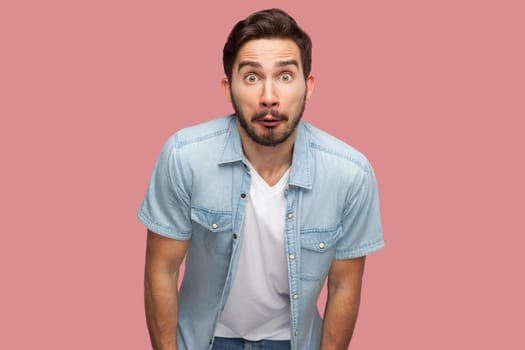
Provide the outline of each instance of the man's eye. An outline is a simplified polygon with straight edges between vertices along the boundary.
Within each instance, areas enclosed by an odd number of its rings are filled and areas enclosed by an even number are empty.
[[[289,73],[283,73],[280,75],[280,79],[283,81],[287,82],[292,80],[292,75]]]
[[[245,78],[246,82],[251,83],[255,83],[258,79],[256,75],[254,74],[248,74]]]

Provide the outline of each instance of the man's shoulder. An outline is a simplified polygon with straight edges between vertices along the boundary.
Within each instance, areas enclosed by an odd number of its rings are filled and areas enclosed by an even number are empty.
[[[211,141],[228,133],[231,127],[233,117],[230,115],[218,118],[180,129],[171,136],[170,140],[176,148],[182,148],[189,145]]]
[[[363,169],[367,169],[370,165],[366,156],[353,146],[331,134],[309,123],[303,122],[303,127],[307,135],[308,145],[313,154],[319,156],[334,157],[343,163],[349,162]]]

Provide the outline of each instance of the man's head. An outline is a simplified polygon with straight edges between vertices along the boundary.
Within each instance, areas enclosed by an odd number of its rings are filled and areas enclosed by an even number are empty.
[[[312,56],[312,45],[310,37],[299,27],[294,19],[285,12],[279,9],[269,9],[256,12],[252,14],[245,19],[238,22],[233,28],[223,48],[223,67],[227,78],[231,81],[232,75],[232,71],[235,59],[241,47],[249,41],[259,39],[288,39],[294,41],[301,53],[301,63],[305,80],[309,75],[311,70]]]
[[[273,9],[258,12],[237,23],[230,34],[223,50],[223,60],[226,77],[222,83],[226,97],[232,103],[240,125],[249,138],[257,144],[265,146],[276,146],[286,141],[294,132],[303,114],[306,99],[310,96],[313,88],[313,78],[310,73],[311,65],[311,42],[307,34],[298,27],[294,19],[281,10]]]

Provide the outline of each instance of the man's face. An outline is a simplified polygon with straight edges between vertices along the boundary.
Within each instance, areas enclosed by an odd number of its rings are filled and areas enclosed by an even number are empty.
[[[293,41],[285,39],[260,39],[250,41],[243,45],[239,51],[233,66],[231,82],[224,80],[223,85],[226,96],[232,103],[240,125],[245,132],[255,143],[265,146],[275,146],[281,144],[294,134],[296,127],[302,116],[306,99],[310,96],[313,86],[313,76],[309,76],[306,82],[303,73],[299,48]]]

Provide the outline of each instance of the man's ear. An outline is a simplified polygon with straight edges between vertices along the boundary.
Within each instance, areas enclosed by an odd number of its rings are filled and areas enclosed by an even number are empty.
[[[306,98],[309,99],[314,89],[315,81],[315,80],[314,76],[310,74],[307,79],[306,82],[306,87],[307,91],[306,94]]]
[[[230,85],[227,77],[224,77],[221,81],[221,86],[225,97],[228,102],[231,103],[231,96]]]

